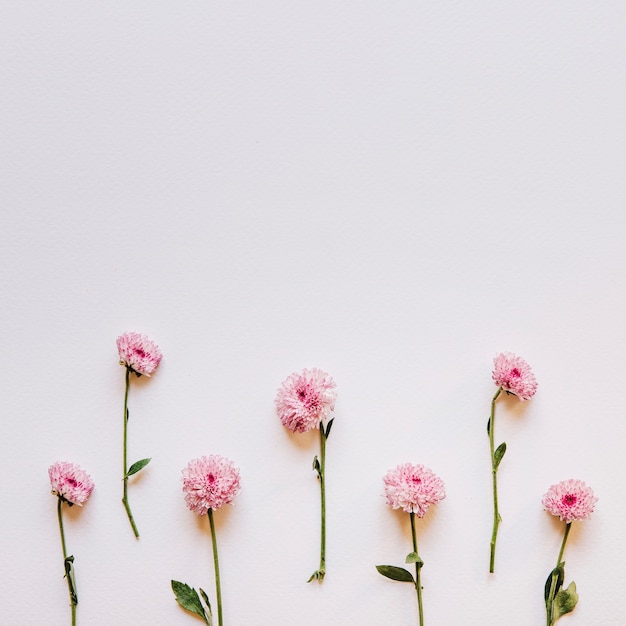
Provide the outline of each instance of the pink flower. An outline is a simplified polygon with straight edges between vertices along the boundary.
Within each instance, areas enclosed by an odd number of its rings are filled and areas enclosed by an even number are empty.
[[[575,520],[582,520],[590,517],[598,500],[595,496],[591,488],[586,485],[584,481],[573,479],[569,479],[552,485],[542,499],[542,503],[545,509],[553,515],[559,517],[568,524]]]
[[[71,505],[75,504],[82,506],[88,499],[94,487],[92,479],[79,465],[67,462],[57,462],[49,467],[48,472],[51,485],[52,493],[57,496],[66,501]]]
[[[529,400],[536,392],[538,386],[534,375],[530,367],[525,360],[509,352],[505,352],[497,355],[494,359],[494,369],[492,375],[495,384],[503,389],[507,392],[517,395],[521,401]]]
[[[134,372],[139,375],[151,376],[158,366],[162,358],[162,354],[158,346],[145,335],[133,332],[129,332],[121,335],[117,338],[117,346],[121,365],[128,367]]]
[[[409,463],[405,463],[388,472],[383,478],[387,503],[394,509],[402,508],[405,512],[414,513],[421,518],[425,515],[430,505],[435,504],[446,497],[443,481],[429,469],[421,465],[413,465]]]
[[[199,515],[206,515],[209,508],[215,510],[226,504],[230,504],[240,489],[240,476],[239,471],[230,460],[218,455],[212,455],[191,460],[186,468],[182,470],[183,478],[183,491],[185,495],[185,501],[189,509]]]
[[[277,413],[284,426],[295,432],[306,432],[319,426],[320,422],[327,421],[333,412],[336,398],[335,383],[330,375],[316,368],[302,370],[300,373],[293,373],[283,382],[277,394],[275,401]]]

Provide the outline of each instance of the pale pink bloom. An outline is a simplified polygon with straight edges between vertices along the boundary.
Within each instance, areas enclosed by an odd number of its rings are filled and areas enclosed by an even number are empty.
[[[552,485],[542,499],[542,503],[545,509],[553,515],[558,517],[567,523],[578,520],[589,518],[598,500],[590,487],[586,485],[584,481],[573,479],[569,479]]]
[[[182,470],[183,478],[183,491],[185,495],[185,501],[189,509],[199,515],[206,515],[209,508],[215,510],[226,504],[230,504],[240,489],[240,476],[239,471],[231,461],[219,455],[212,455],[191,460],[186,468]]]
[[[517,395],[521,401],[529,400],[536,392],[538,386],[534,375],[530,367],[525,360],[509,352],[505,352],[497,355],[494,359],[494,369],[492,375],[495,384],[503,389],[507,392]]]
[[[326,422],[333,414],[336,398],[335,383],[330,375],[316,368],[302,370],[300,373],[293,373],[283,382],[277,393],[275,401],[277,413],[284,426],[295,432],[305,432],[318,427],[321,422]]]
[[[48,471],[52,493],[56,495],[69,503],[81,506],[87,501],[94,487],[92,479],[79,465],[68,462],[57,462],[49,467]]]
[[[120,360],[120,364],[130,368],[139,375],[151,376],[158,366],[162,358],[162,354],[158,346],[146,336],[142,334],[134,332],[129,332],[121,334],[117,339],[117,346]]]
[[[409,463],[404,463],[389,471],[383,478],[387,503],[394,509],[402,508],[405,512],[414,513],[421,518],[425,515],[430,505],[434,505],[445,498],[445,489],[443,481],[429,469],[421,465],[413,465]]]

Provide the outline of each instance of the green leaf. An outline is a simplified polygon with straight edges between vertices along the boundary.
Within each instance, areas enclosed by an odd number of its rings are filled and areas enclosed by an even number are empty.
[[[320,428],[322,428],[322,431],[326,439],[328,439],[334,420],[334,418],[332,418],[327,424],[325,432],[324,432],[322,423],[321,425],[320,423]]]
[[[564,615],[573,611],[578,601],[578,595],[576,591],[576,586],[574,582],[571,582],[567,589],[561,590],[556,595],[554,603],[555,615],[555,621]]]
[[[409,564],[410,563],[416,563],[418,568],[424,567],[423,566],[423,562],[421,558],[419,556],[417,552],[412,552],[407,555],[407,556],[405,560],[405,563]]]
[[[312,467],[317,473],[317,474],[321,476],[321,466],[319,460],[317,456],[315,456],[313,462]]]
[[[548,577],[545,584],[544,594],[544,598],[546,602],[553,599],[556,594],[562,586],[564,578],[564,567],[565,563],[561,562],[556,568],[554,568]],[[553,590],[552,598],[550,597],[550,593],[551,587]],[[552,585],[553,579],[555,582],[553,587]]]
[[[147,465],[151,460],[151,458],[146,458],[138,461],[132,464],[125,476],[127,478],[137,473]]]
[[[212,620],[206,614],[199,597],[195,589],[182,582],[171,580],[171,587],[180,606],[201,618],[208,626],[212,626]],[[202,592],[204,597],[207,595]]]
[[[386,565],[377,565],[376,568],[379,573],[384,576],[393,580],[403,582],[411,582],[415,584],[414,578],[410,572],[403,568],[394,566]]]
[[[494,453],[494,469],[497,469],[506,451],[506,443],[502,442],[497,448]]]
[[[78,604],[75,579],[73,564],[74,558],[73,556],[69,556],[65,558],[64,564],[65,568],[66,576],[68,580],[69,591],[71,599],[73,606]]]
[[[200,593],[206,605],[207,605],[208,611],[209,624],[212,624],[212,611],[210,602],[208,596],[205,591],[201,588],[199,588]]]

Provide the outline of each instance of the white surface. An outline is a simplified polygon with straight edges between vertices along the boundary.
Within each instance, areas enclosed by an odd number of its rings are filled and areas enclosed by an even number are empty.
[[[626,6],[621,2],[364,2],[344,1],[39,3],[23,0],[4,3],[0,22],[2,157],[2,435],[1,623],[13,626],[70,624],[54,501],[48,490],[47,465],[58,459],[81,463],[93,476],[97,486],[87,507],[66,516],[67,545],[76,558],[80,624],[87,626],[200,624],[176,605],[168,583],[174,577],[214,594],[209,529],[184,507],[179,472],[190,458],[217,452],[238,462],[243,487],[235,508],[217,514],[227,626],[414,625],[417,613],[412,588],[378,576],[375,563],[401,564],[410,547],[408,516],[394,513],[383,502],[381,476],[404,460],[426,464],[444,478],[449,496],[418,526],[428,626],[543,625],[543,583],[558,554],[562,527],[541,509],[540,498],[550,484],[569,477],[584,478],[601,498],[592,519],[573,529],[566,553],[566,578],[577,582],[581,602],[563,626],[622,626],[626,618],[624,551],[626,257],[624,81]],[[331,372],[338,384],[337,418],[328,446],[328,574],[323,586],[304,583],[317,564],[319,492],[310,464],[318,446],[314,437],[288,435],[273,414],[274,391],[289,373],[313,365]],[[532,364],[540,384],[537,396],[523,408],[512,397],[498,404],[497,438],[510,444],[500,472],[502,524],[495,577],[487,574],[491,502],[486,418],[492,393],[491,358],[502,349],[517,352]],[[160,344],[165,358],[153,379],[132,381],[129,459],[153,456],[153,463],[131,484],[130,497],[142,537],[135,542],[120,502],[123,370],[117,363],[115,337],[128,329],[147,333]]]

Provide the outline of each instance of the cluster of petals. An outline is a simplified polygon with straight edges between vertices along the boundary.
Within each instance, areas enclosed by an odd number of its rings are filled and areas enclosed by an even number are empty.
[[[90,475],[82,469],[79,465],[64,461],[55,463],[49,467],[48,471],[52,493],[71,504],[75,504],[81,506],[87,501],[93,490],[94,484]]]
[[[535,376],[527,362],[524,359],[509,352],[505,352],[497,355],[494,359],[494,369],[492,375],[495,384],[503,389],[507,392],[517,395],[521,401],[528,400],[534,396],[537,390],[538,385]]]
[[[206,515],[209,509],[215,510],[226,504],[230,504],[240,489],[240,476],[239,471],[230,460],[219,455],[210,455],[191,460],[182,472],[183,478],[183,490],[186,504],[189,509],[199,515]]]
[[[162,358],[162,354],[158,346],[146,336],[142,334],[134,332],[129,332],[121,334],[117,339],[117,346],[119,355],[120,363],[139,375],[151,376],[157,368]]]
[[[333,414],[336,398],[335,383],[330,375],[317,368],[303,370],[299,373],[293,373],[284,381],[278,391],[275,401],[277,413],[283,425],[294,432],[305,432],[318,427],[321,422],[326,422]]]
[[[542,503],[544,507],[548,512],[569,524],[573,521],[587,519],[594,512],[594,507],[598,500],[595,496],[592,489],[582,480],[570,479],[552,485],[542,499]]]
[[[402,508],[405,512],[414,513],[421,518],[425,515],[429,507],[445,498],[445,488],[442,479],[429,469],[421,465],[415,465],[406,462],[389,471],[383,478],[387,504],[394,509]]]

